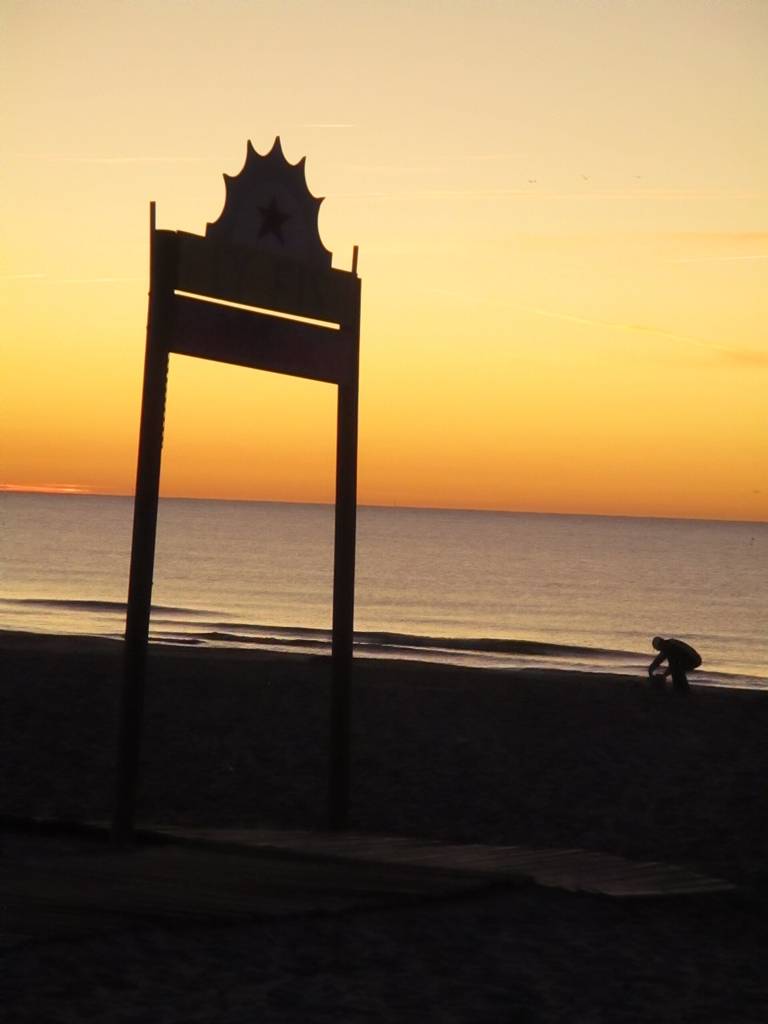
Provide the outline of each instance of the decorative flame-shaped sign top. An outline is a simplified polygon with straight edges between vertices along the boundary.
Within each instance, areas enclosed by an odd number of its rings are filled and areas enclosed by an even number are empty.
[[[332,254],[321,242],[318,226],[318,216],[322,197],[313,196],[307,186],[305,175],[305,157],[295,164],[288,163],[277,136],[271,150],[263,156],[257,152],[249,140],[244,166],[236,176],[225,175],[226,197],[223,209],[217,220],[207,225],[206,237],[284,256],[317,267],[331,267]]]

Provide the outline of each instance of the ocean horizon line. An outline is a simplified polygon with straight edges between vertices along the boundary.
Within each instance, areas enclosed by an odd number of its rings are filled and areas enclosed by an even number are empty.
[[[459,506],[384,504],[358,502],[357,509],[380,509],[388,511],[407,511],[481,513],[493,515],[612,519],[639,521],[730,523],[745,525],[768,526],[768,518],[764,520],[694,516],[600,512],[555,511]],[[216,502],[225,504],[281,505],[334,508],[335,501],[323,501],[259,498],[210,497],[181,495],[161,495],[159,501],[200,502]],[[135,493],[123,493],[65,490],[24,489],[0,484],[0,495],[17,495],[64,498],[104,498],[135,499]]]

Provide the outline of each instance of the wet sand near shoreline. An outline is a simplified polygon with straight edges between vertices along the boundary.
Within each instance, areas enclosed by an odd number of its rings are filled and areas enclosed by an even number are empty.
[[[36,941],[6,949],[5,998],[10,1020],[285,1021],[430,1020],[455,1021],[756,1021],[764,1019],[768,990],[760,965],[766,953],[764,882],[768,701],[763,693],[693,690],[687,697],[651,691],[643,680],[556,673],[506,673],[360,660],[355,673],[352,823],[356,830],[464,841],[584,848],[697,866],[744,884],[742,893],[669,901],[619,901],[525,887],[458,895],[425,905],[222,926],[137,926],[66,940]],[[157,647],[151,650],[140,818],[144,822],[231,827],[313,828],[325,825],[328,666],[324,659]],[[80,820],[110,817],[121,645],[107,641],[1,634],[3,682],[0,686],[3,790],[0,813]]]

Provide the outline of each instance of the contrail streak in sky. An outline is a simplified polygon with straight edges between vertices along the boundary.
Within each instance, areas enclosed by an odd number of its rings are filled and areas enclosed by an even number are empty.
[[[738,363],[759,366],[768,365],[768,352],[746,349],[734,349],[720,343],[694,336],[685,335],[649,325],[601,320],[536,308],[529,308],[524,311],[540,316],[584,325],[652,334],[697,345],[719,353],[728,359]]]

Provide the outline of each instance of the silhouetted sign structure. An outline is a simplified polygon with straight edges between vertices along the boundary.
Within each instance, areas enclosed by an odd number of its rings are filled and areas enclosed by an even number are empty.
[[[248,142],[245,165],[236,177],[225,175],[226,201],[219,219],[207,225],[205,236],[155,229],[155,204],[151,204],[150,292],[126,629],[125,661],[114,834],[119,841],[130,838],[134,825],[156,531],[162,440],[169,358],[171,352],[337,384],[338,390],[336,502],[334,568],[329,819],[332,828],[346,825],[349,787],[349,689],[352,660],[354,596],[360,299],[356,246],[351,272],[331,268],[332,255],[321,243],[317,222],[321,199],[312,196],[306,185],[303,158],[296,166],[287,163],[278,137],[269,153],[261,157]]]

